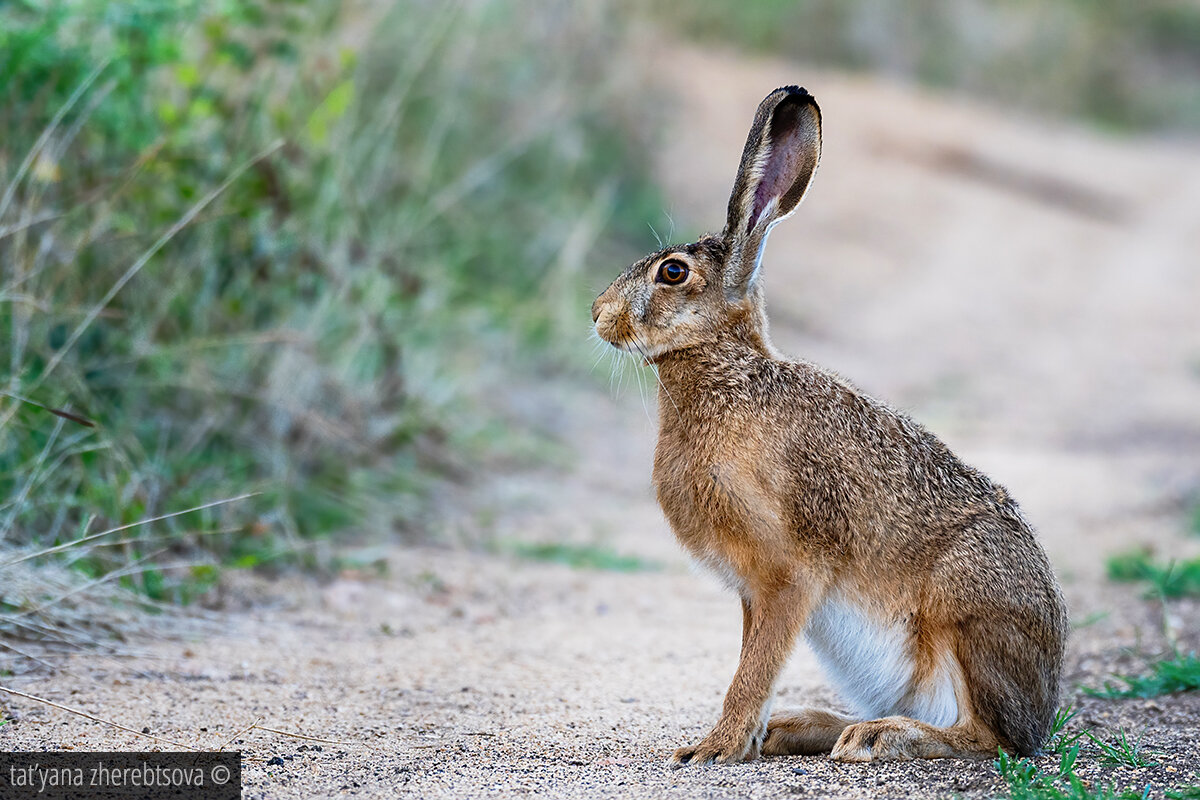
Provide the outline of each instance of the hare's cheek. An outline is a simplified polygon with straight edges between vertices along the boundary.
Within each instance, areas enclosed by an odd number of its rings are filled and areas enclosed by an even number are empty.
[[[633,320],[643,323],[649,322],[660,313],[661,296],[649,288],[633,292],[629,298],[629,313]]]
[[[644,303],[641,307],[641,314],[637,314],[635,308],[635,317],[650,328],[662,328],[669,324],[674,314],[672,299],[666,291],[655,291],[644,298]]]

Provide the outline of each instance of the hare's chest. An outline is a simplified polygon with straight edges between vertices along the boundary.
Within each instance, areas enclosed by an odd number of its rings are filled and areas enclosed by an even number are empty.
[[[660,452],[656,456],[653,478],[657,500],[674,533],[684,547],[698,556],[711,545],[714,515],[699,493],[698,478],[690,462],[664,455]]]
[[[755,583],[756,574],[782,555],[777,544],[783,527],[771,497],[753,471],[735,460],[708,453],[676,458],[670,450],[663,452],[660,442],[660,451],[656,454],[654,480],[659,503],[678,540],[694,559],[717,575],[728,586],[740,592],[749,584]]]

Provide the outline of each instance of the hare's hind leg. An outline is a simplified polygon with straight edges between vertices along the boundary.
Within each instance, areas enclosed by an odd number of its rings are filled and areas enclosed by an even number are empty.
[[[937,629],[926,625],[913,640],[912,672],[905,694],[888,708],[878,708],[875,713],[889,715],[849,725],[843,730],[830,754],[834,760],[853,762],[900,759],[965,757],[994,754],[999,742],[991,728],[977,716],[969,689],[970,674],[955,655],[954,638]]]
[[[772,718],[768,724],[767,735],[762,747],[762,755],[813,755],[831,752],[843,730],[855,722],[854,718],[824,710],[806,708],[794,713],[780,714]]]
[[[895,716],[853,724],[845,728],[830,754],[834,760],[848,762],[929,758],[978,757],[995,753],[998,743],[997,739],[981,726],[970,724],[958,724],[948,727],[937,727],[908,717]]]

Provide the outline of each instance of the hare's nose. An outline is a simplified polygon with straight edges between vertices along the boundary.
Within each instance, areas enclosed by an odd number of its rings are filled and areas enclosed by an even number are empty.
[[[600,310],[599,297],[597,300],[593,302],[591,309],[591,315],[594,324],[597,321],[600,315]]]

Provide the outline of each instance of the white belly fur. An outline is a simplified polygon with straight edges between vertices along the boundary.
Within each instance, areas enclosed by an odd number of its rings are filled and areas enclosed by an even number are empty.
[[[912,643],[909,632],[902,623],[884,620],[868,613],[838,594],[826,598],[813,612],[805,630],[805,636],[838,692],[860,718],[871,719],[896,715],[906,716],[940,727],[952,725],[958,718],[958,705],[954,690],[953,671],[957,669],[957,663],[945,663],[926,684],[912,691],[913,671]]]

